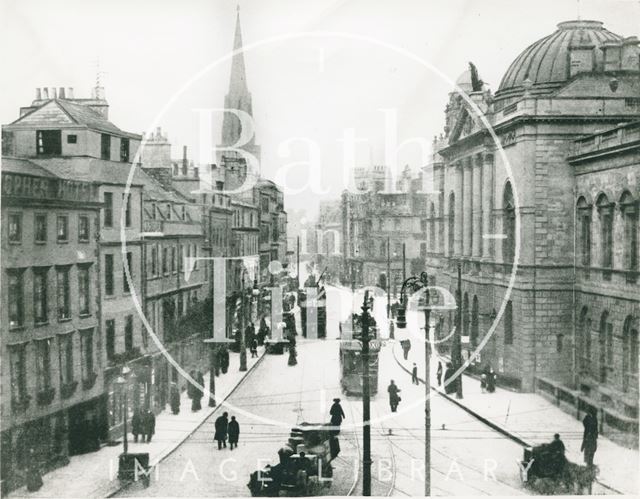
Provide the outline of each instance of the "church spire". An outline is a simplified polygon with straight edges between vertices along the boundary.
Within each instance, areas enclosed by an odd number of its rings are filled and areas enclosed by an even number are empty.
[[[239,111],[247,114],[253,119],[251,94],[248,89],[243,49],[242,35],[240,17],[240,11],[239,6],[237,8],[232,60],[228,92],[225,97],[225,109],[228,111],[224,113],[222,131],[222,146],[230,147],[239,142],[241,133],[241,125],[240,121],[236,115],[228,110]],[[255,144],[254,136],[249,141],[240,148],[254,155],[260,161],[260,147]]]

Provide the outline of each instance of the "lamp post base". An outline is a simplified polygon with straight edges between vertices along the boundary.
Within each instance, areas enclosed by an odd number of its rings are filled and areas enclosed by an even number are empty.
[[[242,372],[247,371],[247,355],[246,350],[241,350],[240,355],[240,366],[239,371]]]

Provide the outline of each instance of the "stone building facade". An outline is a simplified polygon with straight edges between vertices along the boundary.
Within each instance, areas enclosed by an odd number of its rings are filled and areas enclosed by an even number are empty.
[[[640,118],[640,62],[637,38],[616,36],[596,21],[570,21],[559,24],[556,32],[532,44],[519,55],[507,70],[495,95],[486,88],[473,64],[459,79],[446,107],[444,135],[434,140],[435,157],[427,172],[433,179],[435,190],[427,199],[427,266],[436,284],[456,293],[458,263],[461,268],[461,333],[467,356],[476,351],[480,365],[492,364],[502,382],[524,390],[543,390],[579,412],[592,405],[608,413],[605,422],[612,431],[629,429],[629,414],[637,427],[637,396],[608,390],[602,381],[602,394],[596,384],[579,383],[575,329],[583,305],[595,331],[605,309],[604,330],[615,329],[613,350],[620,352],[625,320],[631,331],[637,330],[638,298],[631,284],[622,281],[614,291],[610,286],[628,276],[622,258],[607,258],[605,268],[616,278],[612,281],[583,283],[584,271],[577,266],[576,215],[591,206],[590,217],[607,216],[620,227],[620,213],[613,214],[623,192],[629,193],[622,205],[634,207],[639,195],[632,162],[623,167],[622,150],[613,153],[608,163],[621,165],[614,175],[598,173],[588,157],[574,156],[576,140],[598,140],[596,133]],[[440,335],[454,328],[454,311],[439,313]],[[592,232],[592,247],[598,253],[604,233]],[[611,131],[605,137],[627,134],[625,127]],[[624,409],[629,396],[634,410]],[[594,278],[604,273],[594,268]],[[584,196],[578,210],[578,196]],[[600,267],[594,259],[588,265]],[[601,188],[606,197],[594,192]]]

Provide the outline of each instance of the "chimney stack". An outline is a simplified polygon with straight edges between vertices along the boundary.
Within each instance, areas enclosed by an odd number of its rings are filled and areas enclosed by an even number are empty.
[[[43,87],[42,90],[42,97],[44,100],[48,100],[49,98],[48,89],[47,87]]]
[[[58,97],[61,99],[65,99],[65,88],[63,87],[59,87],[58,92]]]
[[[620,70],[620,64],[622,44],[616,41],[606,41],[601,47],[604,53],[604,71],[607,72],[612,71],[616,71]]]
[[[67,98],[70,99],[74,99],[74,88],[72,87],[68,87],[67,90]]]
[[[631,36],[624,39],[622,43],[621,66],[621,70],[634,71],[640,71],[640,51],[638,47],[640,42],[636,36]]]
[[[51,97],[51,99],[55,99],[57,98],[56,87],[51,87],[50,93]]]
[[[183,152],[182,165],[182,169],[183,175],[187,176],[188,170],[187,150],[187,145],[183,145]]]
[[[36,88],[36,100],[40,100],[42,99],[41,90],[40,88]]]

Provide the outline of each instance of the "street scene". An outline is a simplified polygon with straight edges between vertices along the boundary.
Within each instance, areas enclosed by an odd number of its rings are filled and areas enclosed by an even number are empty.
[[[486,1],[419,2],[199,0],[158,2],[2,0],[3,96],[0,100],[1,140],[0,496],[5,497],[205,497],[639,495],[639,422],[640,362],[640,4],[634,0]]]

